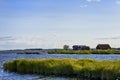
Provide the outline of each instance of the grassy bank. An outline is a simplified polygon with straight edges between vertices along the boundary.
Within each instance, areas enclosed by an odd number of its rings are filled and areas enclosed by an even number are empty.
[[[120,54],[120,50],[50,50],[49,49],[48,54]]]
[[[59,76],[65,76],[72,77],[87,78],[91,79],[93,78],[97,80],[114,80],[118,77],[120,76],[120,61],[99,61],[87,59],[76,60],[72,59],[41,59],[33,60],[17,59],[19,60],[8,61],[10,62],[5,62],[3,65],[4,70],[12,72],[17,72],[23,74],[39,74],[47,76],[52,76],[50,75]]]

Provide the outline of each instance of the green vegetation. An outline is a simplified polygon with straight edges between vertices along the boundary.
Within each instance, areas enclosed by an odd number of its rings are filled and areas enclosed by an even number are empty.
[[[120,50],[48,50],[48,54],[120,54]]]
[[[82,59],[78,60],[72,59],[35,59],[31,60],[21,59],[16,59],[18,60],[9,61],[4,63],[3,66],[4,70],[12,72],[17,72],[23,74],[39,74],[47,76],[52,76],[50,75],[59,76],[74,77],[83,78],[87,78],[91,79],[93,78],[97,80],[114,80],[118,77],[120,76],[120,61],[117,60],[113,61],[107,61],[109,60],[103,61],[105,60],[101,61],[94,60],[88,59]]]

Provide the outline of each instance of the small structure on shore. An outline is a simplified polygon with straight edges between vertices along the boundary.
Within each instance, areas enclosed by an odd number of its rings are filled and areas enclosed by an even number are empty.
[[[98,44],[96,48],[98,50],[110,50],[111,48],[109,44]]]
[[[90,50],[90,47],[85,45],[73,45],[73,50]]]

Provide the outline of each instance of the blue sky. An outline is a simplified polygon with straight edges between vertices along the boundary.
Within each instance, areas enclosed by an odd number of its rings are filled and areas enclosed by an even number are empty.
[[[111,45],[113,47],[120,47],[120,0],[0,0],[0,50],[5,49],[14,49],[35,48],[62,48],[65,43],[71,47],[75,44],[82,45],[87,45],[93,48],[98,44],[103,43],[107,43]]]

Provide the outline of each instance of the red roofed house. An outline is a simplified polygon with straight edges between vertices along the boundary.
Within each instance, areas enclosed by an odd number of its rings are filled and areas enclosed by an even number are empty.
[[[96,48],[96,49],[101,50],[110,50],[111,48],[109,44],[98,44]]]

